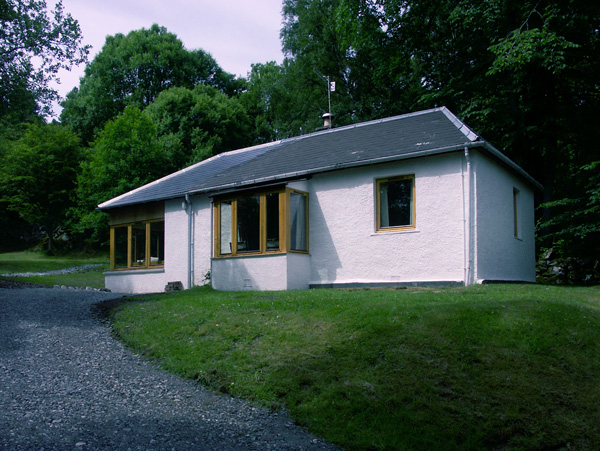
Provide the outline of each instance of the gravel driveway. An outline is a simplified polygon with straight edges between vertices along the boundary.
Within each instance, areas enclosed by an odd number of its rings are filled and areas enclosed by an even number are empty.
[[[115,297],[112,293],[41,288],[0,289],[0,450],[96,450],[103,449],[138,450],[334,450],[332,446],[294,426],[287,416],[252,407],[240,400],[214,393],[195,383],[168,374],[130,352],[111,336],[109,326],[92,315],[91,305]]]

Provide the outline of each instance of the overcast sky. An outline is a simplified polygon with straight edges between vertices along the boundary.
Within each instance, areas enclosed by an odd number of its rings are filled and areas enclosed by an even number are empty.
[[[177,35],[187,49],[202,49],[211,54],[225,71],[241,76],[246,76],[253,63],[264,63],[270,61],[283,62],[280,37],[282,0],[62,0],[64,9],[79,22],[83,36],[83,43],[92,45],[89,61],[101,50],[106,36],[146,28],[156,23]],[[57,87],[62,97],[79,84],[79,78],[83,76],[84,66],[80,65],[70,72],[64,71],[60,74],[61,84]],[[48,7],[54,4],[54,0],[47,0]]]

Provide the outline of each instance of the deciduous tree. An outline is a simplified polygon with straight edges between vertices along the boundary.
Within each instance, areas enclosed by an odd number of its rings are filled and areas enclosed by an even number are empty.
[[[56,4],[54,10],[49,14],[45,0],[0,0],[0,117],[11,114],[22,120],[37,112],[49,115],[52,102],[58,99],[58,93],[49,87],[49,82],[57,78],[57,74],[60,69],[69,69],[73,66],[87,61],[88,47],[81,44],[81,32],[77,21],[69,14],[65,12],[60,0]]]
[[[3,156],[3,164],[0,172],[1,200],[13,211],[30,224],[42,226],[48,238],[48,250],[53,251],[53,236],[57,227],[65,224],[66,214],[71,204],[79,167],[81,150],[79,139],[68,129],[58,124],[35,123],[30,125],[22,137],[7,147]]]
[[[78,179],[77,194],[77,208],[72,212],[77,231],[81,233],[91,233],[92,240],[96,242],[106,241],[108,234],[106,216],[94,210],[98,204],[138,187],[167,174],[169,170],[167,156],[159,146],[156,128],[152,121],[136,107],[130,106],[116,119],[109,121],[88,150],[83,161]]]
[[[243,88],[244,82],[223,71],[209,54],[201,50],[188,51],[176,35],[155,24],[151,28],[132,31],[126,35],[120,34],[108,36],[102,49],[87,67],[79,87],[70,92],[63,104],[61,120],[75,130],[85,142],[91,142],[95,134],[102,130],[107,121],[115,118],[128,106],[134,106],[142,110],[153,102],[159,93],[172,87],[185,87],[190,89],[199,84],[210,85],[229,95],[234,95]]]
[[[252,144],[253,134],[250,119],[243,104],[235,97],[230,97],[211,86],[198,85],[193,89],[174,87],[161,92],[156,98],[144,111],[156,126],[160,148],[165,152],[169,167],[173,171],[222,152],[239,148]]]

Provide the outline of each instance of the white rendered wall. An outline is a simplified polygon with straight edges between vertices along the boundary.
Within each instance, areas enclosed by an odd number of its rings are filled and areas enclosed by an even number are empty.
[[[212,201],[206,196],[193,196],[191,199],[193,211],[193,233],[194,237],[193,244],[193,252],[194,256],[193,267],[193,286],[200,286],[207,283],[206,277],[211,269],[211,261],[213,241],[212,240]]]
[[[213,259],[212,266],[212,285],[214,289],[226,291],[257,290],[267,291],[293,289],[308,289],[309,255],[291,254],[279,254],[249,257],[238,257]]]
[[[475,280],[508,281],[520,281],[535,282],[535,239],[534,196],[531,187],[522,180],[504,169],[496,162],[478,152],[473,154],[473,167],[475,175],[475,202],[476,206],[475,227],[475,256]],[[513,188],[518,189],[518,237],[514,236]]]
[[[464,280],[464,245],[462,153],[455,153],[316,175],[310,181],[309,210],[310,226],[311,284],[347,283],[458,282]],[[416,212],[415,229],[397,232],[376,232],[375,203],[375,179],[410,174],[415,174],[415,204]]]
[[[112,292],[117,293],[135,294],[140,293],[150,293],[163,292],[166,284],[165,279],[164,269],[159,269],[113,271],[105,272],[105,287]]]
[[[166,278],[165,285],[169,282],[181,281],[185,289],[189,288],[188,283],[188,213],[183,203],[183,198],[165,202],[165,276]]]

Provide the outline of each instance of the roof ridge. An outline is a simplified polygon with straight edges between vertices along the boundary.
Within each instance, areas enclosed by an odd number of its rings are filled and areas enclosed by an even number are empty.
[[[404,119],[410,117],[418,116],[431,113],[433,112],[447,110],[447,107],[437,107],[429,109],[415,112],[406,113],[399,115],[360,122],[355,123],[323,130],[319,130],[302,135],[291,137],[281,141],[293,141],[312,137],[318,135],[322,135],[356,128],[365,126],[369,126],[381,123]]]

